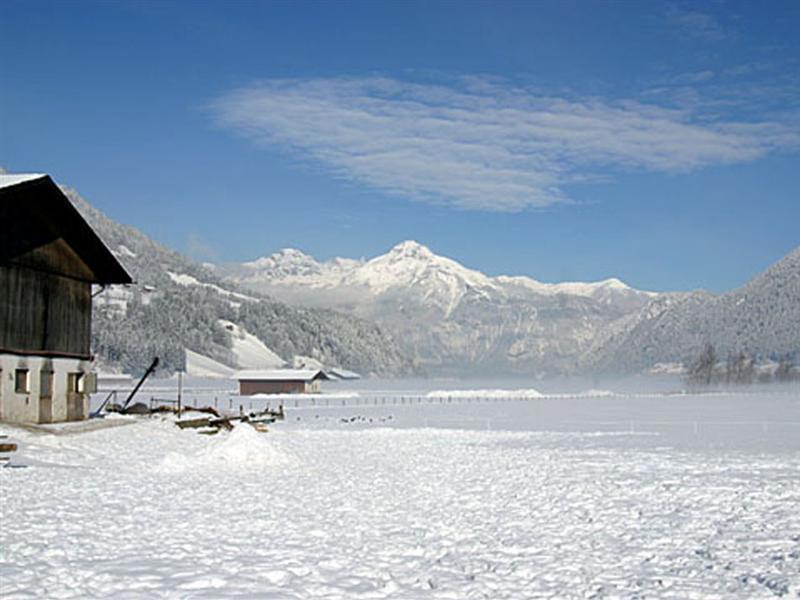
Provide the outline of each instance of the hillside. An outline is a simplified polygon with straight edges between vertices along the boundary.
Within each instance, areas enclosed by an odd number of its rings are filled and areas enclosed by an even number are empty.
[[[329,366],[337,366],[365,374],[392,376],[408,374],[416,370],[412,360],[401,350],[393,339],[372,323],[332,311],[291,307],[258,294],[244,294],[229,282],[224,283],[206,268],[159,244],[135,228],[115,223],[70,189],[65,189],[66,194],[132,275],[136,285],[124,288],[116,287],[98,293],[95,299],[92,339],[93,350],[105,365],[136,373],[145,369],[153,356],[160,356],[163,369],[169,372],[184,368],[186,349],[232,367],[238,367],[231,328],[224,326],[227,321],[244,329],[239,335],[252,334],[285,360],[290,361],[295,354],[312,357]]]
[[[797,358],[800,354],[800,247],[740,288],[718,296],[702,292],[669,295],[655,299],[637,314],[612,326],[607,334],[585,357],[584,368],[606,371],[633,371],[648,367],[657,362],[692,362],[706,343],[712,343],[722,357],[742,351],[764,360],[788,356]]]

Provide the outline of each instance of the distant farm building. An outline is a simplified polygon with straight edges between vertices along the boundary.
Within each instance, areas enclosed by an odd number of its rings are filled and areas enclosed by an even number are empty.
[[[27,423],[45,423],[86,419],[89,411],[89,396],[96,384],[90,351],[92,284],[131,284],[131,277],[48,175],[0,175],[0,420]]]
[[[244,395],[292,393],[317,393],[321,391],[320,381],[331,379],[321,370],[277,369],[275,370],[247,370],[238,372],[234,377],[239,382],[239,394]]]
[[[326,370],[326,374],[329,375],[332,379],[347,380],[356,380],[361,379],[361,375],[355,372],[344,369],[339,367],[335,367]]]

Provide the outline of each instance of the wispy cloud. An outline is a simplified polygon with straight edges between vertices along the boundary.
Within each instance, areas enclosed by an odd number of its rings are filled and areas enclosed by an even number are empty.
[[[730,34],[715,17],[707,13],[692,9],[686,9],[673,4],[669,6],[667,13],[667,17],[672,24],[684,35],[693,38],[708,42],[718,42],[730,36]]]
[[[800,143],[799,135],[776,122],[710,121],[702,115],[639,102],[592,98],[546,97],[495,79],[467,78],[448,84],[424,84],[379,77],[354,79],[271,80],[236,89],[209,105],[218,122],[257,142],[291,150],[323,166],[342,179],[404,197],[468,209],[513,211],[571,201],[564,186],[605,176],[619,170],[682,172],[712,165],[754,160],[777,148]]]
[[[217,250],[212,244],[208,242],[198,233],[193,232],[188,234],[185,245],[185,253],[197,261],[210,261],[217,260],[219,256]]]

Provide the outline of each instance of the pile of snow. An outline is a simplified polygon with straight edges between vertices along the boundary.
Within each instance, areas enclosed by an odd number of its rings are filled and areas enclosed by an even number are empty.
[[[256,469],[296,464],[297,460],[271,443],[266,434],[257,432],[250,424],[240,423],[230,432],[221,432],[211,439],[209,444],[198,453],[189,455],[171,451],[159,463],[158,468],[163,472],[181,472],[189,470],[226,469]]]
[[[425,397],[434,398],[540,398],[544,396],[537,389],[516,389],[512,390],[504,389],[446,390],[437,390],[429,392]]]

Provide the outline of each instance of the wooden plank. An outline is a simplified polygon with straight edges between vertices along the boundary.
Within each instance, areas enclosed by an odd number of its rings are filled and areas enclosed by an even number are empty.
[[[176,421],[177,426],[182,429],[191,428],[195,428],[208,427],[211,423],[211,419],[208,417],[204,417],[200,418],[190,419],[185,419]]]
[[[32,352],[45,352],[89,355],[91,307],[91,289],[90,284],[12,265],[0,265],[0,289],[4,291],[0,296],[0,347]]]

